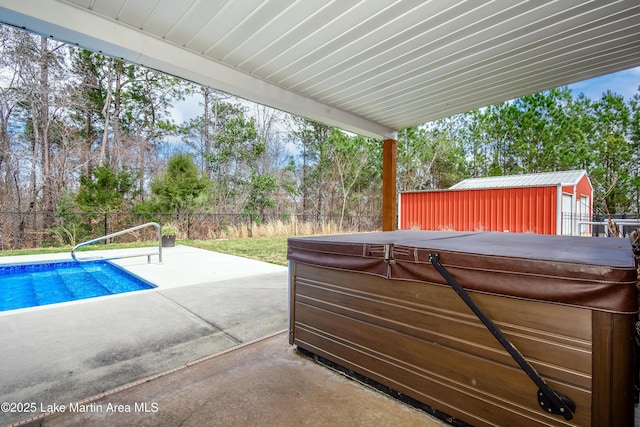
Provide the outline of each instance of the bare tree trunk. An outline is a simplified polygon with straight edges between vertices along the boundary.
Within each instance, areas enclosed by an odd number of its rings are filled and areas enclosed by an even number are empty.
[[[84,145],[84,156],[86,164],[86,168],[85,169],[87,177],[91,177],[93,168],[93,158],[91,149],[93,144],[93,132],[91,116],[91,111],[89,107],[85,105],[85,131],[86,137]]]
[[[0,116],[0,210],[10,210],[10,205],[13,200],[12,194],[13,184],[12,180],[13,170],[11,159],[11,140],[7,129],[12,110],[4,101],[0,111],[2,113]]]
[[[204,147],[203,157],[205,174],[209,180],[212,180],[213,176],[211,164],[209,158],[212,149],[211,145],[210,124],[211,120],[210,107],[209,108],[211,89],[203,85],[202,89],[203,101],[203,131]]]
[[[100,154],[98,161],[98,165],[102,167],[105,161],[109,139],[109,133],[110,111],[113,90],[112,86],[113,74],[113,60],[109,60],[107,85],[107,95],[102,109],[102,113],[104,120],[104,129],[102,139]]]
[[[39,89],[37,98],[39,118],[38,122],[41,153],[42,173],[42,187],[43,191],[42,198],[42,210],[46,212],[53,212],[53,190],[51,176],[51,150],[49,136],[49,125],[50,121],[49,116],[49,97],[50,93],[49,78],[49,68],[51,57],[51,53],[48,48],[48,39],[42,36],[40,40]]]
[[[122,70],[119,62],[115,68],[115,79],[114,92],[112,96],[114,109],[112,120],[112,128],[113,132],[111,144],[111,150],[108,162],[115,171],[121,168],[123,156],[121,152],[123,140],[120,124],[120,120],[122,107],[122,88],[124,84],[122,81]]]
[[[146,125],[139,128],[138,133],[138,138],[141,142],[139,168],[140,166],[139,183],[139,191],[142,196],[144,193],[144,188],[146,164],[146,155],[152,144],[156,122],[156,106],[154,102],[153,90],[152,83],[149,81],[150,73],[148,69],[144,76],[146,85],[146,96],[148,104],[144,109],[144,112]],[[143,133],[146,128],[146,137]]]

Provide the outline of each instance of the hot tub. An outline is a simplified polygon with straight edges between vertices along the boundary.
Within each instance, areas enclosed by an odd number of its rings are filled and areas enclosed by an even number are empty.
[[[290,276],[290,343],[459,420],[474,425],[535,426],[539,425],[634,426],[634,338],[638,301],[635,264],[629,240],[524,234],[411,231],[397,231],[288,239],[288,253]],[[527,367],[566,405],[559,412],[540,396],[541,384],[536,382]],[[455,284],[471,302],[466,303]]]

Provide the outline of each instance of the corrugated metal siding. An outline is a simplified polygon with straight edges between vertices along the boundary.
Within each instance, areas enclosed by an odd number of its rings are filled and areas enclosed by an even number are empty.
[[[578,198],[582,195],[588,196],[591,200],[593,197],[593,189],[591,185],[590,181],[587,175],[584,175],[577,184],[576,186],[576,190]]]
[[[475,231],[504,231],[526,233],[557,234],[558,187],[554,186],[546,187],[532,187],[468,190],[454,190],[402,193],[401,197],[400,228],[405,229]]]

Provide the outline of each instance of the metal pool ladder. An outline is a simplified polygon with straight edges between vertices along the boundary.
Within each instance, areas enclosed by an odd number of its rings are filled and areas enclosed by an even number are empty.
[[[151,261],[151,256],[158,255],[159,257],[159,262],[162,263],[162,254],[161,225],[155,222],[149,222],[144,224],[136,226],[117,232],[113,233],[94,239],[75,245],[71,251],[71,255],[74,260],[78,262],[89,261],[93,259],[78,259],[75,254],[76,250],[82,247],[125,234],[144,228],[151,226],[155,226],[157,228],[158,244],[158,252],[148,252],[137,254],[120,256],[109,258],[100,258],[103,259],[116,259],[142,256],[146,256],[149,264]]]

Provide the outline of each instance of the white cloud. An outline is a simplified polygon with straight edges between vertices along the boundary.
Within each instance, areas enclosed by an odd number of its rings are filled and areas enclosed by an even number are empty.
[[[188,96],[183,100],[175,103],[175,105],[169,110],[172,118],[176,124],[182,124],[189,121],[191,119],[203,114],[201,102],[201,96],[196,94]]]

